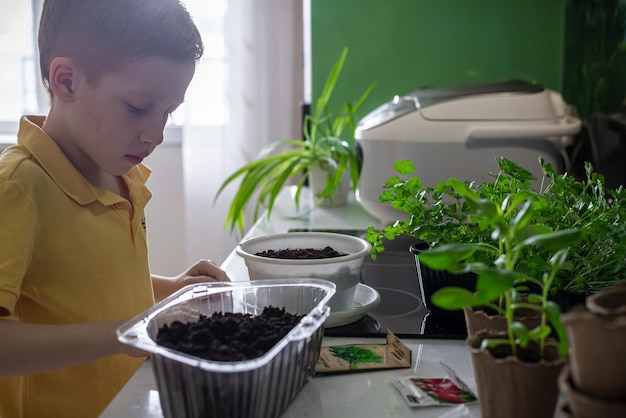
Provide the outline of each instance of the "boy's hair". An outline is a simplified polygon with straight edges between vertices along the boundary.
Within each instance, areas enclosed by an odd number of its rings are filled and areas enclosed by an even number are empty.
[[[42,12],[38,36],[40,64],[42,80],[51,97],[53,96],[49,86],[49,69],[53,59],[61,56],[73,58],[86,73],[89,82],[95,82],[102,74],[120,69],[134,59],[156,56],[164,57],[180,62],[196,62],[203,54],[203,45],[200,35],[188,12],[178,0],[45,0]]]

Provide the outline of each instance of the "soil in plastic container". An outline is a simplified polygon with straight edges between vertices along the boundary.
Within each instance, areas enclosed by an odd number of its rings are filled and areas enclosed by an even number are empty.
[[[175,321],[159,328],[156,341],[160,345],[201,358],[212,361],[243,361],[259,357],[266,353],[292,329],[297,325],[303,315],[296,315],[286,312],[284,308],[271,307],[265,307],[261,315],[225,312],[217,312],[209,316],[200,315],[198,322],[187,322]]]

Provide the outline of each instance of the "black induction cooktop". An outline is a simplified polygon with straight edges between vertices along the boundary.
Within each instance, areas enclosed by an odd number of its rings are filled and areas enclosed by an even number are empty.
[[[366,315],[353,323],[325,329],[325,336],[384,337],[387,329],[402,338],[465,339],[467,335],[464,321],[430,312],[423,304],[418,279],[414,255],[408,249],[415,239],[410,237],[400,237],[385,243],[385,251],[379,253],[375,261],[366,256],[361,273],[361,282],[377,290],[381,298],[380,304]],[[293,229],[289,231],[334,232],[364,237],[366,232],[362,230],[322,229]]]

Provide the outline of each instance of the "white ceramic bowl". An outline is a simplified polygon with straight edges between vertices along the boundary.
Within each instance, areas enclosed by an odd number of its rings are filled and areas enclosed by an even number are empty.
[[[277,279],[302,277],[323,279],[333,282],[336,286],[336,292],[329,302],[331,310],[337,312],[346,310],[351,307],[357,285],[360,281],[361,270],[365,257],[370,256],[371,250],[370,243],[361,238],[345,234],[326,232],[292,232],[267,235],[249,239],[239,244],[236,248],[236,253],[244,258],[251,280]],[[328,245],[337,251],[346,255],[331,258],[302,260],[272,258],[260,256],[255,254],[268,250],[315,248],[324,248]]]

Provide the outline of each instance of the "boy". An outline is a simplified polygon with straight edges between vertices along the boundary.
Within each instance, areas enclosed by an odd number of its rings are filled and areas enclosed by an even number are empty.
[[[204,281],[225,281],[229,278],[217,265],[204,259],[176,278],[151,276],[148,267],[144,208],[151,195],[144,184],[150,172],[141,162],[162,142],[164,126],[170,113],[181,104],[202,50],[201,38],[187,11],[175,0],[45,0],[39,31],[39,48],[42,79],[51,97],[51,107],[47,117],[26,116],[21,119],[17,143],[0,156],[0,373],[0,417],[97,417],[141,364],[145,355],[117,342],[115,328],[184,285]]]

